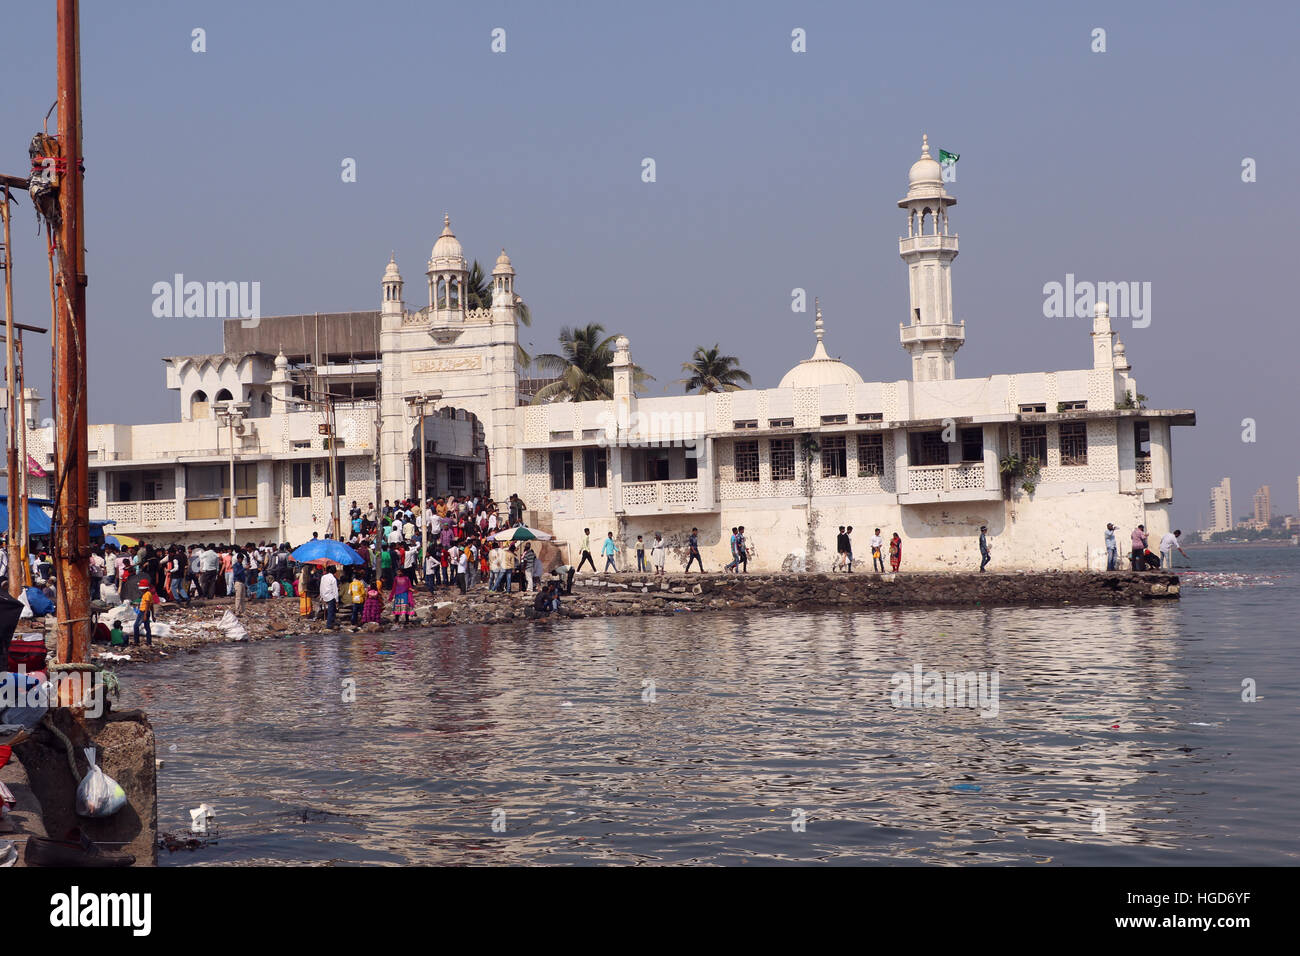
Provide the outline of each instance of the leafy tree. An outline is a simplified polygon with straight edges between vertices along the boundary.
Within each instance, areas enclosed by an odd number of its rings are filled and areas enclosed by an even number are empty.
[[[720,346],[716,343],[712,348],[696,347],[690,361],[682,363],[682,371],[688,374],[686,378],[677,380],[676,384],[683,384],[687,393],[694,392],[698,394],[735,391],[752,384],[751,376],[739,366],[737,357],[720,354]]]
[[[539,390],[532,400],[534,404],[556,401],[589,401],[613,398],[613,373],[609,366],[614,357],[614,345],[617,335],[605,335],[604,328],[600,323],[591,323],[581,328],[562,327],[559,337],[560,353],[546,353],[536,356],[533,363],[539,370],[558,379]],[[638,367],[633,365],[633,382],[635,387],[651,377]]]

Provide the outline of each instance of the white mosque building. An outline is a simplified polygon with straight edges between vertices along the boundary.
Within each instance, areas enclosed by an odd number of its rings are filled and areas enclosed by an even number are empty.
[[[622,546],[660,531],[684,564],[686,536],[697,527],[706,567],[714,571],[729,560],[730,528],[743,525],[753,552],[749,570],[829,569],[839,525],[852,525],[858,566],[868,567],[867,539],[874,528],[903,537],[904,569],[974,569],[979,527],[987,525],[997,568],[1104,568],[1106,522],[1126,533],[1139,523],[1155,536],[1167,530],[1173,492],[1171,426],[1196,424],[1194,412],[1136,407],[1137,384],[1104,302],[1097,305],[1091,332],[1091,361],[1084,368],[959,378],[955,361],[967,329],[953,317],[951,270],[959,248],[940,166],[923,140],[921,156],[909,169],[900,254],[907,266],[911,306],[898,334],[912,361],[911,379],[871,383],[826,350],[824,317],[816,308],[812,352],[773,387],[700,395],[643,398],[634,393],[630,339],[617,339],[612,400],[537,404],[517,362],[516,273],[504,250],[491,270],[491,307],[470,308],[468,260],[447,218],[427,263],[427,304],[412,311],[394,258],[383,272],[379,311],[266,317],[253,329],[228,320],[223,353],[167,358],[167,386],[180,392],[181,421],[154,425],[91,426],[91,518],[115,520],[116,531],[160,542],[230,540],[230,464],[234,460],[237,540],[301,541],[328,532],[334,484],[343,507],[418,494],[422,405],[426,486],[430,494],[487,492],[500,501],[517,492],[528,507],[528,521],[574,546],[587,528],[595,541],[611,530]],[[29,413],[29,449],[41,464],[50,462],[51,430],[34,428],[35,408]],[[332,436],[325,408],[302,400],[327,393],[336,397]],[[329,470],[331,439],[338,471]]]

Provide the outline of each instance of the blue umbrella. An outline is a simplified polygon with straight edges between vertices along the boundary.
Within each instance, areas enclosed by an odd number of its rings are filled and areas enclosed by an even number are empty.
[[[111,535],[105,535],[104,545],[120,548],[121,544],[115,536]]]
[[[360,565],[365,563],[358,553],[345,543],[332,539],[314,539],[292,551],[291,558],[300,563],[351,565]]]

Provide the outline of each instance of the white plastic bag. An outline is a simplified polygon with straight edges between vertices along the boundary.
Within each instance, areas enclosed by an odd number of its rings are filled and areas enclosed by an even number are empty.
[[[105,582],[100,584],[100,600],[107,604],[114,605],[118,604],[121,600],[120,593],[117,587]]]
[[[227,640],[239,642],[247,639],[247,630],[235,615],[227,608],[217,626]]]
[[[106,621],[111,628],[112,623],[126,624],[134,621],[137,612],[134,606],[129,602],[123,602],[102,616],[102,620]]]
[[[20,619],[28,619],[33,617],[33,613],[31,610],[26,594],[25,589],[21,589],[17,599],[23,604],[23,609],[20,614]]]
[[[126,796],[123,788],[97,765],[94,748],[84,748],[84,753],[90,768],[77,789],[76,812],[79,816],[98,818],[112,816],[126,803]]]

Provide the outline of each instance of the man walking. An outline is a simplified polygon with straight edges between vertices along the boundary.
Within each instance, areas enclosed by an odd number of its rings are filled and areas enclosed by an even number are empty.
[[[846,550],[847,560],[847,572],[852,572],[853,568],[853,554],[851,537],[853,530],[853,526],[848,526],[845,533]]]
[[[1131,534],[1131,562],[1133,571],[1140,571],[1145,569],[1145,563],[1144,554],[1147,548],[1148,538],[1144,525],[1139,524]]]
[[[614,555],[618,549],[613,537],[613,531],[607,533],[607,537],[602,545],[602,553],[605,558],[605,566],[604,570],[606,573],[612,571],[616,573],[618,570],[614,561]]]
[[[1113,523],[1108,523],[1106,527],[1105,540],[1105,544],[1107,555],[1107,571],[1114,571],[1118,569],[1118,550],[1116,530]]]
[[[877,571],[881,573],[885,572],[883,550],[884,544],[880,528],[875,528],[874,533],[870,540],[870,545],[873,563],[873,571]]]
[[[657,576],[664,574],[664,569],[666,554],[666,546],[663,540],[660,532],[655,532],[654,540],[651,546],[651,558],[654,568],[654,572]]]
[[[979,569],[982,574],[985,570],[986,565],[990,562],[990,550],[986,535],[987,527],[982,525],[980,528],[979,543],[979,548],[982,560]]]
[[[688,539],[688,560],[685,571],[689,572],[693,562],[697,562],[701,573],[704,571],[698,541],[698,528],[692,527],[690,535]]]
[[[593,574],[596,570],[590,550],[590,529],[584,528],[579,550],[580,558],[577,570],[580,572],[585,564],[590,564]]]
[[[736,559],[738,566],[738,573],[747,573],[748,552],[745,537],[745,530],[744,526],[739,526],[735,541],[736,553]]]
[[[832,571],[838,571],[842,569],[847,561],[847,555],[849,547],[848,540],[845,530],[845,526],[839,526],[836,541],[836,557],[832,567]]]
[[[1178,542],[1181,535],[1181,530],[1176,530],[1171,533],[1167,533],[1161,538],[1160,547],[1163,568],[1169,569],[1173,568],[1172,557],[1173,551],[1176,550],[1186,558],[1186,554],[1180,546]]]
[[[737,540],[738,528],[732,527],[729,545],[732,559],[731,562],[724,567],[724,571],[729,572],[733,571],[737,568],[739,561],[737,551]]]

